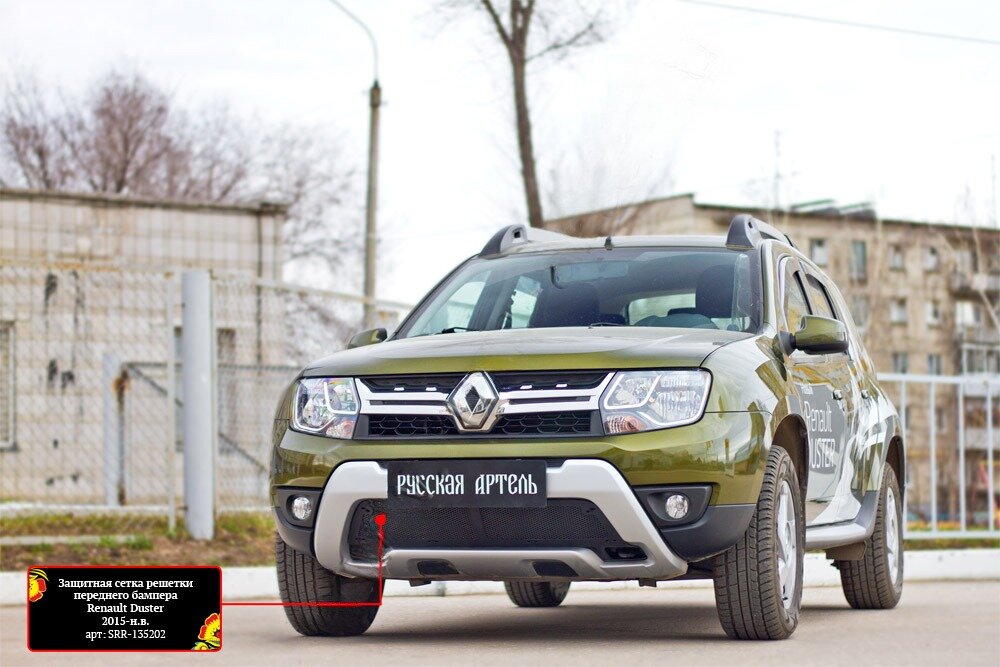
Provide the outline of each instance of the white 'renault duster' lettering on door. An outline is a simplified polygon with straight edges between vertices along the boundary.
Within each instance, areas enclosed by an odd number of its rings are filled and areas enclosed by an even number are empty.
[[[450,495],[462,495],[464,491],[465,474],[401,474],[396,477],[397,495],[423,496]]]
[[[475,481],[475,495],[522,495],[526,494],[531,495],[538,493],[537,485],[530,476],[522,474],[480,474]]]
[[[812,446],[810,456],[810,467],[814,469],[822,469],[834,467],[839,455],[838,439],[834,431],[832,410],[828,401],[823,408],[811,408],[809,401],[804,401],[804,415],[807,421],[807,427],[812,437]]]

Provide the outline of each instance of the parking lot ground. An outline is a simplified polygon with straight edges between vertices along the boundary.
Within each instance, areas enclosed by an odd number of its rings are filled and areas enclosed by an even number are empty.
[[[290,628],[280,607],[225,607],[222,653],[187,657],[180,654],[31,654],[25,648],[24,608],[0,608],[0,662],[4,665],[173,665],[191,662],[245,666],[340,665],[360,666],[455,665],[583,666],[644,665],[797,665],[963,665],[1000,665],[1000,582],[988,582],[908,583],[900,606],[892,611],[855,611],[848,607],[839,588],[807,588],[799,628],[790,640],[781,642],[739,642],[727,639],[718,624],[711,589],[653,589],[571,592],[563,606],[555,609],[517,609],[502,595],[388,598],[370,631],[362,637],[336,639],[300,637]]]

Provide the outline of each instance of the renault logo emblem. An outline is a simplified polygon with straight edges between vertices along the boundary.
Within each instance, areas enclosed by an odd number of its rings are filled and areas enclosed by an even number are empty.
[[[496,420],[495,409],[499,401],[498,394],[491,381],[484,373],[476,372],[466,376],[450,394],[447,403],[458,424],[459,430],[466,431],[488,431]]]

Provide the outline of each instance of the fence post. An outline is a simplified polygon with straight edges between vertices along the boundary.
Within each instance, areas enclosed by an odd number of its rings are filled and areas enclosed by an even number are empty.
[[[182,274],[182,375],[184,400],[182,410],[183,427],[185,519],[188,531],[194,539],[212,539],[214,535],[214,458],[215,445],[214,406],[216,399],[213,359],[214,339],[211,294],[211,277],[207,271],[189,271]]]
[[[964,383],[957,384],[958,398],[958,438],[959,460],[958,464],[959,490],[959,500],[960,530],[964,532],[967,528],[966,474],[965,449],[965,424],[964,420],[965,412],[964,406],[965,402],[965,387]]]
[[[109,506],[119,506],[124,495],[123,490],[124,477],[123,470],[123,428],[120,398],[121,394],[121,363],[118,357],[111,353],[103,353],[102,358],[103,420],[103,471],[104,503]]]
[[[937,508],[938,479],[937,472],[937,457],[936,436],[937,432],[936,413],[936,384],[928,383],[928,408],[930,472],[931,486],[931,531],[936,534],[938,525]]]
[[[167,361],[166,374],[166,404],[167,410],[166,437],[167,489],[167,506],[168,530],[172,534],[176,527],[176,404],[176,355],[174,329],[175,293],[176,281],[173,273],[167,273],[165,284],[165,328]]]

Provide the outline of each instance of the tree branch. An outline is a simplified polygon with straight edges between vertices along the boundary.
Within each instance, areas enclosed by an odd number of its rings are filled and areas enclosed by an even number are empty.
[[[502,21],[495,8],[491,0],[480,0],[481,4],[490,17],[497,32],[505,48],[510,52],[512,51],[512,42],[511,37],[503,25]]]

